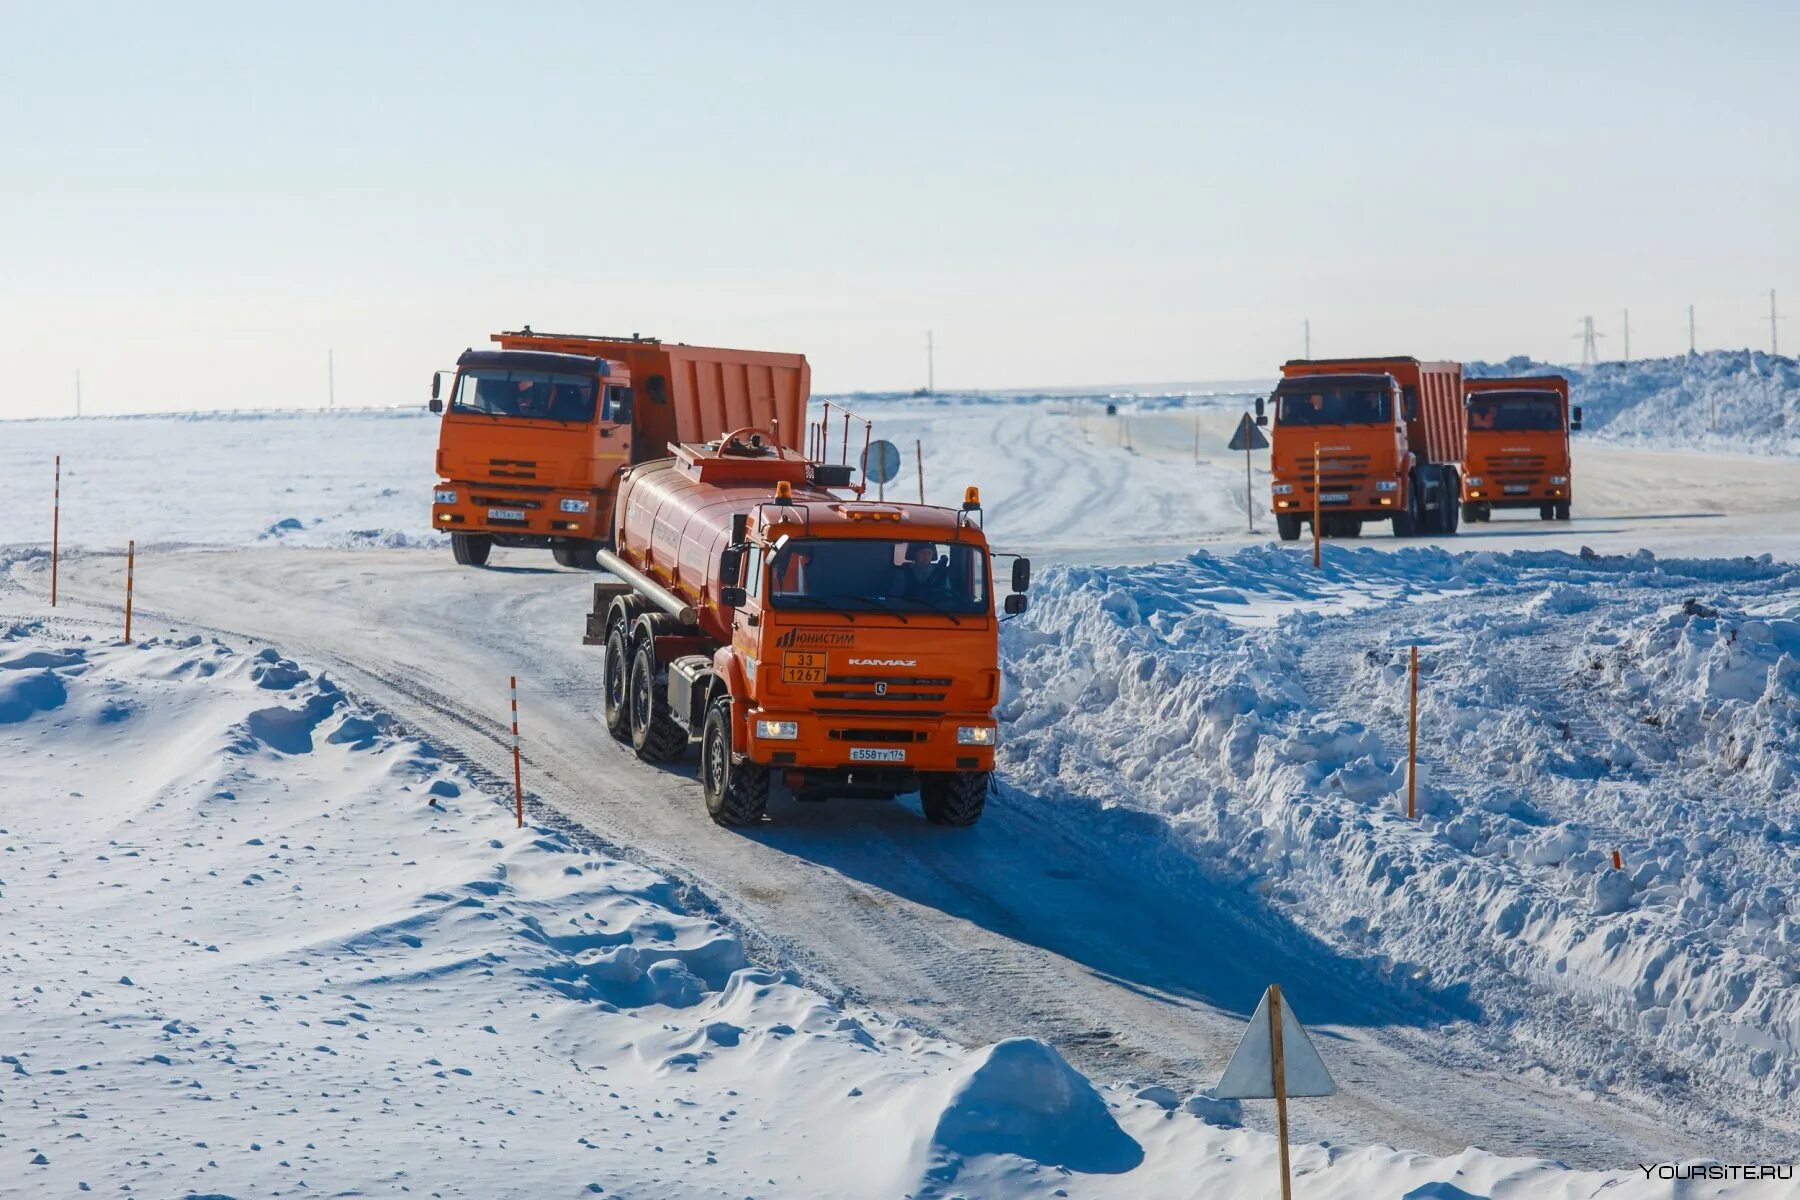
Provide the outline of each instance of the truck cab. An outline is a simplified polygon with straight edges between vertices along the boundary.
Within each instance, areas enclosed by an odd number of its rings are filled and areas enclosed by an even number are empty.
[[[613,480],[630,461],[632,449],[632,386],[624,365],[598,357],[531,351],[470,349],[459,357],[445,404],[438,374],[433,377],[432,411],[442,413],[432,520],[434,527],[451,535],[455,560],[466,565],[483,565],[494,545],[551,548],[562,565],[592,568],[595,547],[608,529]]]
[[[1569,433],[1581,429],[1580,407],[1570,408],[1569,380],[1561,376],[1466,380],[1467,446],[1462,495],[1462,516],[1469,521],[1490,521],[1494,509],[1536,509],[1541,520],[1569,520],[1572,501],[1572,470]]]

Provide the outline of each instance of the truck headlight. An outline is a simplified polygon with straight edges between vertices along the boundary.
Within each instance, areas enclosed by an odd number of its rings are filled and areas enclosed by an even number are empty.
[[[1279,495],[1286,495],[1293,493],[1293,485],[1286,483],[1276,483],[1272,485],[1272,494]]]
[[[459,496],[455,490],[447,489],[435,489],[434,494],[434,502],[440,504],[456,504]]]
[[[795,740],[798,735],[798,723],[794,721],[759,720],[755,721],[755,733],[757,737],[767,740]]]
[[[1379,492],[1390,492],[1397,491],[1398,487],[1398,481],[1394,480],[1377,480],[1375,489]]]
[[[1481,487],[1484,483],[1483,477],[1475,475],[1465,477],[1464,483],[1471,487]]]
[[[1549,480],[1552,485],[1567,485],[1569,481],[1568,477],[1564,475],[1552,475]]]
[[[985,746],[994,746],[996,739],[996,729],[992,726],[965,726],[957,728],[957,744],[962,745]]]
[[[590,508],[590,501],[583,499],[563,499],[560,503],[561,511],[565,513],[587,513]]]

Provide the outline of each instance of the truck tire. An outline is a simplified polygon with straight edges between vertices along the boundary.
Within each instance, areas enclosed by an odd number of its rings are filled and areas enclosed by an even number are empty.
[[[934,824],[966,827],[975,824],[983,813],[990,778],[987,772],[959,772],[955,773],[925,773],[920,776],[920,793],[922,809],[927,820]]]
[[[770,789],[771,773],[768,767],[735,758],[731,732],[730,695],[720,695],[709,705],[702,729],[700,773],[707,809],[712,819],[722,826],[738,827],[756,824],[763,818]]]
[[[629,686],[630,731],[632,744],[639,758],[654,764],[678,759],[686,749],[689,735],[672,718],[665,693],[656,686],[656,662],[653,642],[641,638],[631,661]]]
[[[1301,518],[1298,514],[1277,513],[1276,518],[1277,529],[1280,540],[1289,542],[1299,540],[1302,524]]]
[[[599,548],[591,543],[582,543],[571,547],[570,553],[571,565],[578,569],[592,571],[600,569],[597,556]]]
[[[1465,502],[1460,505],[1460,514],[1462,522],[1471,523],[1476,523],[1481,520],[1479,508],[1475,503]]]
[[[482,567],[487,563],[493,544],[491,536],[477,534],[451,533],[453,558],[458,565]]]
[[[1403,508],[1395,512],[1392,521],[1393,535],[1397,538],[1416,536],[1422,523],[1422,499],[1418,480],[1415,474],[1407,479],[1407,503]]]
[[[1461,508],[1457,498],[1461,491],[1461,482],[1455,467],[1445,466],[1442,470],[1442,486],[1440,506],[1442,532],[1453,537],[1457,532],[1460,524]]]
[[[1566,522],[1570,520],[1570,516],[1571,506],[1569,502],[1562,502],[1555,505],[1555,520]]]
[[[565,544],[556,544],[552,549],[554,561],[560,566],[572,568],[577,568],[580,564],[575,560],[573,548]]]
[[[1342,524],[1340,528],[1340,536],[1349,539],[1357,539],[1361,537],[1363,526],[1363,518],[1352,516],[1342,517]]]
[[[630,675],[630,652],[626,625],[616,624],[608,633],[603,660],[603,719],[609,733],[618,741],[631,742],[631,730],[629,689]]]
[[[1539,506],[1539,512],[1540,520],[1547,521],[1554,519],[1555,507],[1551,504],[1544,504]]]

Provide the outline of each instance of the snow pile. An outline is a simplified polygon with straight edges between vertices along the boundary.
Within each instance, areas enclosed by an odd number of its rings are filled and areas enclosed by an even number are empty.
[[[1157,1089],[1096,1088],[1044,1044],[1023,1038],[968,1052],[822,1000],[787,973],[751,965],[732,931],[684,906],[677,884],[597,844],[535,824],[517,830],[501,796],[329,680],[269,647],[251,654],[196,637],[123,646],[89,641],[56,621],[0,621],[0,897],[9,918],[0,929],[0,1176],[34,1194],[309,1195],[411,1192],[444,1196],[1133,1197],[1176,1190],[1244,1200],[1269,1194],[1275,1163],[1271,1138],[1236,1126],[1235,1106]],[[1669,1189],[1634,1172],[1590,1173],[1472,1151],[1442,1160],[1392,1150],[1296,1147],[1295,1165],[1313,1196],[1501,1196],[1668,1196]]]
[[[1554,366],[1519,357],[1500,363],[1471,363],[1464,368],[1472,378],[1558,373],[1571,379],[1572,402],[1584,408],[1584,434],[1654,448],[1701,448],[1789,454],[1800,453],[1800,362],[1756,351],[1712,351],[1683,357],[1604,363],[1589,367]]]
[[[1022,802],[1151,810],[1221,887],[1251,890],[1269,910],[1344,954],[1377,964],[1426,1011],[1472,1002],[1469,1044],[1551,1082],[1627,1094],[1676,1112],[1792,1111],[1800,1090],[1800,763],[1800,570],[1764,559],[1668,561],[1537,552],[1505,555],[1327,550],[1326,571],[1313,573],[1307,557],[1269,548],[1143,568],[1046,571],[1029,615],[1008,627],[1003,765]],[[1419,820],[1406,820],[1407,651],[1422,646]]]

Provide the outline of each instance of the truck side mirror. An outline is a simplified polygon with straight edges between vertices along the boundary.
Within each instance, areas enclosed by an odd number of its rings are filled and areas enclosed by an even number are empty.
[[[742,586],[725,586],[720,589],[719,596],[719,602],[724,608],[735,609],[743,607],[747,602],[747,592]]]
[[[724,584],[735,585],[740,581],[743,551],[738,546],[728,546],[720,552],[719,569],[719,577]]]
[[[1262,423],[1266,416],[1265,401],[1264,397],[1258,396],[1254,402],[1254,412],[1259,424]]]
[[[440,398],[441,382],[441,372],[434,371],[431,378],[430,400],[428,406],[430,412],[437,414],[443,412],[443,405]]]
[[[1031,576],[1031,564],[1028,558],[1020,557],[1014,559],[1011,578],[1011,588],[1014,593],[1023,593],[1029,590]]]
[[[619,424],[628,424],[632,421],[633,395],[631,387],[613,387],[612,391],[611,420]]]
[[[1013,593],[1006,597],[1004,603],[1004,612],[1010,616],[1016,616],[1026,611],[1028,607],[1028,597],[1022,593]]]
[[[428,408],[431,413],[440,415],[443,411],[443,401],[435,396],[428,402]]]
[[[1571,431],[1580,431],[1582,427],[1582,406],[1576,405],[1573,409],[1572,419],[1569,427]]]

